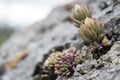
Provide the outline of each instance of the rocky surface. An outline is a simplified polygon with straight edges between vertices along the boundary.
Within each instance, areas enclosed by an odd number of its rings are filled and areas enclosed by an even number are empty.
[[[92,60],[88,62],[87,63],[87,64],[82,65],[78,65],[76,68],[77,73],[73,74],[76,76],[72,78],[75,80],[119,80],[120,76],[119,78],[120,74],[120,59],[119,61],[120,55],[120,41],[117,42],[116,41],[112,47],[111,47],[110,51],[106,52],[108,53],[100,57],[100,59],[96,61],[97,60]],[[84,75],[80,75],[81,72],[84,72]]]
[[[32,80],[32,75],[34,71],[35,67],[37,63],[41,62],[45,54],[49,54],[52,49],[54,48],[59,51],[63,51],[62,50],[71,46],[77,47],[78,49],[82,49],[82,42],[84,42],[80,39],[79,34],[77,30],[71,22],[69,18],[70,6],[66,5],[65,6],[56,8],[45,20],[36,23],[25,29],[15,32],[9,40],[1,47],[0,52],[0,62],[1,60],[0,64],[2,64],[2,62],[5,62],[19,52],[25,50],[30,54],[18,64],[17,67],[12,70],[8,72],[7,72],[1,76],[1,80]],[[93,60],[88,64],[86,60],[86,64],[80,65],[79,64],[76,70],[75,75],[75,76],[72,77],[72,79],[77,80],[119,80],[120,70],[119,65],[120,43],[120,42],[116,42],[108,53],[100,57],[99,61]],[[109,30],[110,29],[114,30],[114,37],[116,37],[116,40],[120,41],[120,4],[119,0],[83,0],[83,2],[93,9],[93,17],[100,19],[105,25],[105,30]],[[58,80],[62,80],[61,77],[58,77]],[[100,65],[96,62],[100,61],[101,65]],[[102,62],[107,65],[102,66]],[[113,26],[116,29],[112,29]],[[81,75],[80,73],[85,73]],[[107,60],[110,59],[110,61]]]

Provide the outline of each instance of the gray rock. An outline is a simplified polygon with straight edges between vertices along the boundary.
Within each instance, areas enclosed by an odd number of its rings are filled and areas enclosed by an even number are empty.
[[[60,46],[65,49],[66,45],[70,44],[75,41],[72,40],[73,38],[78,32],[74,26],[73,25],[73,24],[68,21],[64,21],[65,18],[69,16],[68,13],[69,12],[63,9],[59,8],[54,10],[50,16],[45,20],[39,23],[37,23],[33,26],[31,26],[26,29],[24,29],[14,33],[12,36],[1,48],[0,60],[2,61],[6,61],[10,59],[12,57],[19,52],[24,50],[28,51],[29,55],[25,59],[20,62],[16,68],[9,72],[5,72],[7,73],[3,75],[3,80],[9,79],[10,80],[30,80],[31,78],[31,76],[34,71],[35,66],[38,62],[42,61],[44,55],[48,53],[54,48],[56,48]],[[64,16],[59,16],[62,15]]]
[[[47,54],[54,48],[62,49],[67,48],[71,46],[73,47],[77,47],[78,49],[82,49],[82,41],[79,37],[79,34],[77,30],[70,21],[69,18],[69,10],[63,7],[61,8],[57,8],[50,14],[48,18],[42,21],[36,23],[25,29],[23,29],[14,33],[8,41],[1,47],[0,54],[0,61],[6,61],[8,60],[16,54],[21,51],[26,50],[29,52],[29,55],[18,64],[16,68],[9,72],[7,72],[2,76],[2,80],[32,80],[32,78],[31,76],[37,63],[42,61],[42,58],[43,60],[45,54]],[[119,74],[118,76],[119,70],[119,64],[116,64],[116,62],[119,63],[119,56],[116,55],[120,54],[119,48],[119,42],[116,42],[108,53],[102,56],[99,61],[102,63],[102,60],[105,64],[105,67],[99,69],[95,69],[100,65],[99,62],[97,65],[97,61],[93,61],[94,63],[95,68],[91,69],[91,64],[84,65],[82,69],[82,70],[87,69],[87,70],[84,75],[80,75],[82,74],[76,72],[76,73],[70,80],[74,79],[75,80],[95,80],[93,79],[102,80],[115,80],[119,79]],[[120,4],[118,2],[115,6],[113,0],[87,0],[83,2],[92,8],[93,10],[93,17],[99,18],[105,25],[106,27],[105,29],[111,28],[115,26],[117,26],[117,29],[120,33],[119,29],[120,27],[118,21],[119,23],[120,17],[120,7],[119,9]],[[114,52],[115,59],[114,60],[112,56]],[[112,61],[108,62],[108,59],[111,59],[111,60]],[[58,80],[62,80],[60,76]],[[65,78],[63,78],[63,80],[67,79]],[[87,63],[88,63],[87,59],[86,62]],[[111,12],[109,11],[110,9],[111,11]]]
[[[80,72],[76,74],[76,71],[75,74],[73,75],[76,75],[72,78],[75,80],[119,80],[120,76],[120,62],[119,58],[120,60],[119,54],[120,56],[120,52],[119,50],[120,44],[119,44],[120,42],[115,42],[115,43],[112,47],[110,51],[106,54],[102,56],[101,57],[98,61],[97,61],[96,59],[96,61],[92,60],[92,62],[91,61],[87,64],[78,65],[76,68],[77,71],[81,71],[81,69],[86,72],[83,76],[81,73],[82,72]],[[98,63],[96,63],[99,61],[102,62],[106,63],[103,67],[99,69],[95,68],[91,68],[91,66],[90,67],[91,63],[92,63],[92,65],[97,66],[100,64]],[[117,47],[115,46],[116,44],[117,46]],[[94,65],[94,62],[97,62],[95,63]],[[110,60],[112,61],[107,61]]]
[[[116,51],[120,52],[120,41],[116,42],[115,42],[111,49],[111,51]]]

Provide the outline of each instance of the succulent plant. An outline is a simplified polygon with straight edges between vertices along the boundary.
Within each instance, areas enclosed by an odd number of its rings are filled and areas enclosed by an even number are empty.
[[[61,56],[62,53],[60,52],[55,52],[51,53],[51,54],[46,61],[48,61],[44,64],[51,67],[54,66],[56,60],[58,60]]]
[[[56,80],[54,79],[58,76],[54,73],[54,66],[51,65],[47,66],[44,65],[42,68],[42,73],[39,80]]]
[[[71,75],[72,75],[72,72],[73,74],[75,68],[77,64],[81,63],[82,61],[81,51],[74,48],[70,48],[70,49],[65,50],[62,52],[55,52],[51,53],[49,57],[47,59],[43,65],[41,69],[42,71],[41,70],[40,80],[55,80],[53,79],[57,77],[57,75],[67,76],[67,77]]]
[[[84,22],[80,25],[80,29],[79,30],[81,38],[86,42],[90,42],[88,43],[96,41],[98,42],[101,41],[104,28],[103,27],[103,26],[100,21],[99,21],[95,19],[89,18],[87,17]]]
[[[62,56],[58,56],[60,57],[56,59],[54,67],[55,67],[55,73],[58,75],[68,76],[72,75],[73,72],[74,74],[74,70],[77,64],[79,64],[82,60],[81,52],[80,51],[75,49],[76,48],[71,48],[67,50],[64,50],[62,54],[60,55]]]
[[[54,66],[56,58],[60,56],[59,55],[62,53],[60,52],[54,52],[52,53],[51,53],[47,59],[42,67],[41,71],[42,69],[42,72],[40,78],[40,80],[54,80],[56,78],[56,74],[54,72]]]
[[[91,17],[92,11],[92,10],[87,8],[84,4],[80,5],[76,4],[74,8],[72,10],[70,16],[71,20],[74,22],[75,26],[79,28],[80,24],[87,18],[85,17]]]

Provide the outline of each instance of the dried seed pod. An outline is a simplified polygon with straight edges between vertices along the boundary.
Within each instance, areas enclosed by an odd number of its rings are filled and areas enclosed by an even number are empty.
[[[95,19],[89,18],[87,17],[84,22],[80,25],[80,29],[79,30],[81,38],[86,42],[90,42],[89,43],[96,41],[101,41],[104,28],[103,27],[103,26],[100,21],[99,21]]]
[[[105,38],[102,40],[102,45],[105,46],[110,46],[111,44],[110,40],[107,39],[107,37],[103,37]]]
[[[71,20],[74,22],[75,26],[79,28],[80,24],[87,18],[85,17],[91,17],[92,11],[92,10],[87,8],[86,5],[83,4],[81,5],[76,4],[74,8],[72,10],[70,16]]]

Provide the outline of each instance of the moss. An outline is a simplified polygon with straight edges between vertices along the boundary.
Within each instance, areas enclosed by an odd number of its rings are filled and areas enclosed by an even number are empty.
[[[0,46],[10,37],[7,35],[5,35],[1,37],[0,40]]]

